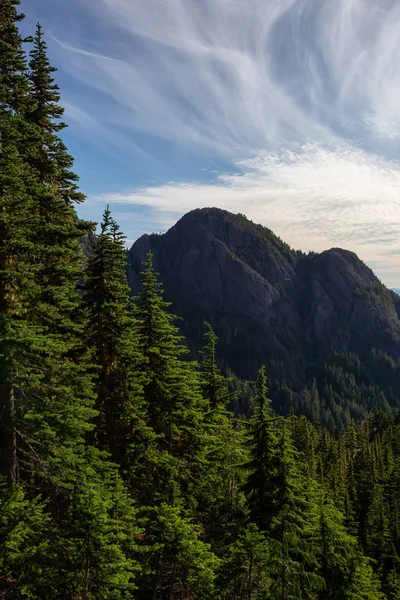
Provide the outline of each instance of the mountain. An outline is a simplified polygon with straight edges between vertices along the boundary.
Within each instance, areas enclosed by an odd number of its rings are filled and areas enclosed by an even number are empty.
[[[400,288],[392,288],[392,291],[399,295],[400,295]]]
[[[174,312],[182,318],[181,327],[193,352],[201,347],[205,319],[211,323],[220,339],[219,352],[221,365],[241,380],[253,379],[260,364],[266,364],[270,379],[271,394],[276,408],[285,413],[291,406],[315,419],[321,419],[333,428],[346,424],[352,417],[359,418],[372,408],[397,406],[400,393],[400,298],[381,283],[374,274],[354,253],[336,247],[320,254],[295,251],[265,227],[255,224],[240,214],[236,215],[216,208],[193,210],[179,220],[167,233],[146,235],[137,240],[128,253],[128,279],[134,294],[139,290],[141,265],[149,249],[154,254],[154,263]],[[248,398],[234,408],[242,412],[249,412]]]

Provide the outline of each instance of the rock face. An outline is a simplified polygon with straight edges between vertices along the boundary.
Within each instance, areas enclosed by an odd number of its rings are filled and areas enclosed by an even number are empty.
[[[153,254],[155,267],[164,286],[166,299],[172,303],[172,311],[183,318],[178,323],[195,358],[203,343],[204,321],[210,322],[219,339],[218,350],[220,365],[241,380],[254,380],[260,365],[266,366],[270,384],[270,393],[275,409],[285,414],[292,406],[297,413],[303,413],[333,429],[340,429],[354,419],[366,417],[369,411],[390,406],[400,408],[400,296],[383,286],[370,269],[351,252],[336,248],[317,254],[296,252],[266,228],[251,222],[243,216],[213,208],[191,211],[164,235],[143,235],[132,247],[128,254],[128,277],[133,293],[139,292],[141,265],[150,249]],[[240,381],[235,383],[241,390],[239,399],[232,408],[239,414],[250,412],[251,398],[243,394]]]
[[[395,303],[389,290],[384,287],[369,268],[353,253],[340,249],[334,248],[306,261],[307,265],[305,280],[308,288],[307,300],[308,310],[303,314],[308,327],[309,340],[320,342],[327,341],[334,348],[340,350],[353,350],[358,351],[366,347],[373,347],[381,349],[393,356],[400,356],[400,323]]]
[[[357,352],[367,347],[381,349],[395,358],[400,356],[400,323],[392,293],[382,285],[369,268],[351,252],[336,248],[317,254],[307,255],[294,251],[266,228],[252,223],[243,216],[212,208],[195,210],[186,215],[164,235],[143,235],[132,247],[128,255],[130,285],[135,293],[140,287],[139,272],[147,251],[151,250],[154,255],[154,263],[165,289],[166,295],[173,303],[173,309],[181,315],[185,308],[215,322],[219,319],[238,321],[250,321],[260,326],[260,335],[267,335],[276,346],[288,344],[295,348],[305,344],[327,345],[336,350],[351,350]]]
[[[193,304],[196,308],[205,313],[220,313],[237,316],[247,316],[266,321],[272,317],[272,306],[279,297],[277,286],[280,281],[293,276],[294,257],[289,248],[284,255],[284,246],[271,234],[271,240],[264,239],[249,227],[245,228],[248,222],[244,219],[216,209],[193,211],[184,217],[163,236],[144,236],[134,244],[129,254],[129,273],[131,286],[135,290],[138,286],[138,270],[146,252],[150,249],[154,255],[154,263],[161,276],[167,294]]]

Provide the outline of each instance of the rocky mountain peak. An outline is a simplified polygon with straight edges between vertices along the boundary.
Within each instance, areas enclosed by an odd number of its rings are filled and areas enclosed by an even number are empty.
[[[273,376],[292,379],[294,388],[305,382],[317,363],[333,353],[352,353],[358,357],[374,351],[400,362],[400,305],[395,294],[384,286],[369,268],[353,252],[335,247],[318,254],[297,252],[264,226],[256,224],[241,215],[214,208],[193,210],[184,216],[165,235],[143,235],[128,252],[128,276],[133,292],[139,291],[141,265],[149,249],[154,254],[154,263],[174,312],[184,318],[181,324],[192,348],[201,347],[202,323],[206,320],[210,321],[221,339],[226,365],[242,378],[253,378],[256,369],[264,363]]]

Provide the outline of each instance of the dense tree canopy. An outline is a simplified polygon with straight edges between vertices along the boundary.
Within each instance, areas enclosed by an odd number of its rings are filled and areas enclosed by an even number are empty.
[[[269,403],[265,367],[260,369],[254,388],[254,410],[250,419],[233,415],[226,406],[240,406],[245,385],[232,392],[232,381],[221,373],[216,362],[217,337],[208,323],[204,325],[204,347],[197,361],[191,361],[153,267],[151,253],[143,266],[141,293],[132,299],[127,281],[124,238],[108,207],[96,237],[92,225],[78,218],[74,205],[82,201],[72,160],[59,134],[64,128],[60,98],[40,24],[33,39],[23,40],[19,33],[18,0],[2,0],[0,11],[0,597],[9,599],[100,600],[252,600],[396,600],[400,593],[400,416],[389,411],[369,412],[334,435],[320,424],[324,410],[315,381],[304,392],[299,403],[314,422],[297,415],[298,401],[288,417],[276,417]],[[338,386],[328,382],[341,378],[339,367],[327,367],[326,398],[338,403]],[[83,252],[82,237],[88,239],[88,257]],[[24,44],[34,44],[27,57]]]

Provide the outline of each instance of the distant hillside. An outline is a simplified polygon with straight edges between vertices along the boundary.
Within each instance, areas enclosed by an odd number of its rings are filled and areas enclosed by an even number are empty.
[[[392,292],[393,290],[396,294],[400,295],[400,288],[392,288]]]
[[[143,235],[129,250],[129,282],[134,293],[140,288],[139,272],[147,251],[153,251],[155,264],[174,312],[184,318],[181,325],[193,351],[200,347],[204,320],[210,321],[220,338],[219,350],[222,365],[241,379],[253,379],[260,364],[266,364],[271,381],[271,393],[276,407],[284,413],[291,405],[315,419],[321,419],[333,428],[378,407],[397,406],[400,395],[400,297],[380,283],[374,274],[354,253],[338,248],[306,255],[292,249],[265,227],[253,223],[243,216],[213,208],[191,211],[164,235]],[[235,408],[246,412],[249,408],[245,402]]]

